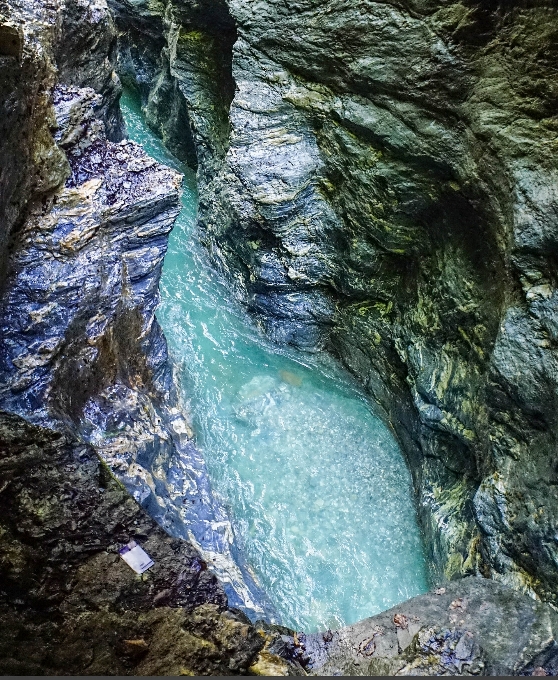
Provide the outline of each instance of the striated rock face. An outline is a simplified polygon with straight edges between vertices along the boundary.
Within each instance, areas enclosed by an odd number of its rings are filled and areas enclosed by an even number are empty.
[[[20,226],[30,205],[47,196],[64,180],[68,170],[67,160],[52,138],[51,130],[56,125],[50,94],[57,78],[69,85],[92,88],[102,95],[100,116],[104,121],[109,137],[117,141],[122,138],[122,120],[117,101],[122,87],[115,73],[116,39],[114,24],[105,1],[86,2],[75,0],[50,5],[41,2],[33,3],[21,0],[0,3],[0,60],[3,76],[0,85],[1,114],[0,119],[0,165],[2,173],[0,180],[0,282],[6,272],[6,259],[12,230]]]
[[[49,129],[54,123],[53,110],[47,93],[54,83],[53,64],[48,54],[37,48],[37,43],[42,39],[52,40],[55,32],[54,16],[39,5],[18,7],[19,3],[14,4],[14,9],[3,1],[0,5],[0,67],[2,71],[0,82],[0,200],[0,287],[6,272],[8,247],[12,233],[22,222],[28,202],[33,199],[38,200],[59,185],[64,178],[68,168],[66,157],[55,144]],[[17,13],[13,11],[16,7],[21,11]]]
[[[222,208],[208,213],[204,220],[227,260],[246,272],[247,298],[276,338],[308,346],[323,343],[335,351],[384,407],[408,452],[434,565],[447,577],[478,570],[553,600],[557,579],[554,529],[558,504],[553,484],[555,425],[553,410],[555,383],[552,321],[552,235],[556,230],[556,176],[547,152],[556,142],[554,120],[556,97],[552,70],[558,15],[543,2],[505,9],[503,5],[434,3],[371,3],[360,9],[340,3],[300,3],[286,16],[276,3],[231,2],[240,37],[235,47],[233,71],[238,90],[231,109],[231,146],[219,188]]]
[[[117,55],[116,30],[113,20],[105,0],[66,0],[60,7],[59,21],[61,38],[55,48],[55,56],[58,80],[69,86],[89,87],[102,94],[102,115],[107,136],[111,141],[120,141],[123,137],[123,121],[118,102],[122,88],[115,70]]]
[[[102,121],[94,116],[100,97],[91,89],[59,87],[53,97],[60,113],[59,146],[68,148],[71,176],[65,186],[50,198],[49,210],[32,211],[18,235],[17,246],[13,249],[1,313],[4,336],[1,397],[5,409],[27,416],[38,424],[47,424],[56,416],[80,426],[88,400],[125,376],[129,382],[149,381],[163,380],[165,356],[153,356],[151,367],[140,362],[155,344],[164,345],[153,314],[158,295],[157,287],[168,234],[177,215],[180,177],[172,171],[157,165],[134,143],[111,144],[104,138]]]
[[[556,310],[555,253],[558,235],[557,175],[555,166],[557,82],[555,77],[558,9],[543,0],[500,2],[414,0],[353,3],[299,0],[287,6],[275,0],[229,0],[228,5],[169,1],[163,4],[115,2],[126,70],[137,74],[152,124],[170,139],[174,133],[163,130],[161,100],[188,113],[200,180],[200,218],[205,240],[267,332],[277,340],[310,349],[325,347],[341,358],[382,407],[408,455],[434,573],[442,579],[478,572],[549,601],[556,601],[558,492],[556,488]],[[217,64],[229,66],[236,88],[233,99],[216,95]],[[141,20],[161,27],[164,35],[140,50],[136,32]],[[210,108],[203,124],[197,118]]]
[[[178,157],[199,169],[201,225],[208,245],[266,331],[279,342],[334,352],[359,378],[393,425],[408,455],[435,577],[445,580],[476,572],[555,603],[558,494],[555,464],[557,177],[552,153],[556,145],[556,57],[558,10],[541,1],[410,0],[355,3],[261,0],[112,2],[120,37],[119,70],[141,93],[148,120]],[[192,545],[163,533],[112,477],[102,458],[156,521],[171,533],[179,525],[199,528],[188,537],[208,554],[228,545],[227,522],[212,505],[208,481],[175,392],[163,337],[154,315],[166,239],[178,211],[180,177],[122,139],[114,25],[104,1],[0,2],[0,236],[1,242],[0,463],[0,667],[4,673],[273,674],[326,673],[556,673],[555,617],[552,610],[491,581],[468,578],[333,635],[299,637],[282,628],[254,627],[227,606],[226,595]],[[132,537],[145,545],[157,564],[140,579],[120,560],[116,549]],[[245,606],[253,595],[240,572],[229,572],[228,601]]]
[[[225,0],[193,2],[172,1],[160,2],[113,0],[111,4],[116,23],[121,32],[119,50],[119,73],[126,84],[138,89],[142,97],[147,122],[162,138],[168,148],[179,158],[195,169],[199,167],[199,179],[204,183],[211,180],[223,161],[228,145],[230,127],[228,113],[234,90],[231,68],[231,51],[237,36],[235,24],[230,15]]]

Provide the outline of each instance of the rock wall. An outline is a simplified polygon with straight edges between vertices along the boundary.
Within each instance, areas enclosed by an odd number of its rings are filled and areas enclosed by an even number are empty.
[[[234,90],[231,67],[232,47],[237,37],[236,28],[224,0],[195,2],[159,2],[116,0],[110,2],[116,23],[120,30],[119,73],[126,84],[139,90],[142,97],[147,122],[162,138],[168,148],[179,158],[195,169],[199,167],[199,180],[203,183],[210,182],[221,165],[228,147],[230,128],[228,113]]]
[[[23,2],[0,8],[0,52],[10,91],[1,91],[6,128],[0,153],[4,269],[0,313],[0,670],[6,674],[245,674],[267,640],[234,605],[259,615],[264,613],[232,556],[226,518],[213,502],[209,481],[176,392],[166,343],[155,317],[159,281],[169,233],[179,210],[181,175],[149,158],[140,146],[123,139],[122,119],[118,103],[121,87],[115,71],[115,29],[105,1]],[[144,545],[156,564],[140,577],[120,559],[117,550],[131,538]],[[218,582],[212,560],[218,558],[223,580]]]
[[[107,138],[112,141],[121,141],[124,135],[124,127],[119,105],[119,99],[122,88],[115,69],[117,57],[116,27],[105,0],[93,0],[86,2],[78,0],[67,0],[61,4],[58,18],[60,37],[54,48],[54,53],[58,81],[68,86],[88,87],[102,94],[101,110],[100,115],[104,121]]]
[[[3,0],[0,4],[0,65],[3,76],[0,82],[0,241],[0,284],[2,288],[6,271],[8,250],[12,233],[23,221],[28,203],[33,199],[38,200],[59,185],[67,171],[67,160],[55,143],[49,129],[54,123],[54,116],[48,93],[54,82],[54,71],[51,58],[36,46],[45,33],[52,40],[56,27],[53,16],[40,7],[10,5]]]
[[[557,82],[555,77],[558,9],[544,1],[407,0],[354,3],[302,0],[286,5],[274,0],[229,0],[228,5],[172,1],[159,5],[139,3],[140,10],[158,16],[167,42],[149,50],[152,75],[142,81],[147,111],[153,112],[161,83],[179,93],[189,117],[200,177],[200,220],[206,242],[266,331],[275,339],[311,350],[324,346],[338,356],[362,382],[396,432],[408,457],[434,574],[443,579],[477,572],[554,602],[557,590],[556,391],[556,307],[555,254],[558,235],[558,188],[555,162]],[[233,98],[215,98],[215,83],[208,85],[199,72],[218,78],[212,55],[218,45],[218,64],[229,64],[236,88]],[[131,4],[116,2],[123,51],[134,64],[132,23],[137,11]],[[204,128],[195,117],[210,108]],[[212,19],[210,28],[200,20],[204,9]]]
[[[358,376],[396,431],[408,456],[434,573],[443,579],[479,573],[554,603],[556,596],[556,295],[557,184],[552,152],[556,144],[556,8],[536,0],[508,3],[441,0],[354,2],[298,0],[287,8],[275,0],[113,2],[120,37],[119,68],[124,80],[139,87],[148,119],[177,156],[199,169],[201,226],[208,245],[266,331],[279,342],[331,350]],[[174,388],[164,340],[154,316],[161,265],[178,203],[180,178],[122,138],[114,26],[103,1],[0,2],[0,151],[1,325],[0,574],[0,665],[4,673],[302,673],[299,662],[318,673],[354,669],[354,650],[338,650],[339,639],[352,641],[355,630],[303,641],[284,630],[254,627],[227,606],[225,594],[193,546],[164,534],[115,481],[98,456],[109,462],[138,500],[171,533],[177,524],[207,528],[218,518],[195,506],[209,490]],[[479,579],[467,580],[409,606],[397,621],[364,622],[356,632],[360,671],[556,672],[553,612]],[[117,557],[116,548],[131,537],[145,543],[158,564],[140,580]],[[469,620],[468,598],[496,616],[507,651],[494,644],[483,619]],[[372,670],[364,662],[377,642],[378,626],[388,629],[388,650]],[[228,542],[222,524],[202,549]],[[237,573],[226,591],[233,599],[246,585]],[[407,619],[423,616],[426,627],[411,634]],[[193,501],[179,507],[170,497]]]
[[[0,86],[1,116],[0,166],[2,171],[0,185],[0,284],[6,271],[6,261],[12,230],[22,224],[29,206],[47,196],[63,181],[68,170],[66,158],[54,141],[50,130],[56,125],[50,94],[57,78],[68,85],[92,88],[102,94],[102,116],[110,139],[117,141],[122,138],[122,120],[118,105],[121,87],[115,72],[116,35],[113,21],[104,0],[88,3],[70,0],[48,9],[45,4],[3,0],[0,4],[0,57],[3,76]]]

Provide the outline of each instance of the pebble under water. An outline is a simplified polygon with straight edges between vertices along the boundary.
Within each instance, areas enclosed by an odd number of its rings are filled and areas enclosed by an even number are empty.
[[[197,199],[194,175],[169,154],[147,127],[135,98],[124,95],[122,105],[130,138],[141,144],[152,157],[185,173],[183,208],[170,238],[161,285],[161,303],[157,315],[168,341],[170,353],[180,369],[184,398],[191,412],[197,442],[205,458],[213,486],[228,508],[238,544],[253,574],[276,607],[284,625],[308,632],[340,627],[379,612],[428,589],[422,542],[412,499],[410,476],[394,437],[344,371],[327,357],[278,348],[265,340],[243,310],[231,298],[230,287],[211,266],[195,234]]]

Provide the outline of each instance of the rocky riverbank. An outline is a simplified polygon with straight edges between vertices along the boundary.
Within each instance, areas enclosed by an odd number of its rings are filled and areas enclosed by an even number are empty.
[[[557,675],[558,651],[555,639],[558,620],[554,610],[487,579],[467,577],[453,582],[428,594],[411,599],[388,611],[338,631],[302,637],[306,666],[311,674],[331,676],[341,675],[394,676],[482,675],[488,676],[531,675]]]
[[[136,503],[91,448],[48,429],[30,425],[26,420],[3,413],[1,420],[0,470],[2,475],[0,498],[0,674],[14,675],[244,675],[265,642],[245,617],[228,609],[226,594],[194,547],[184,541],[171,538]],[[117,554],[121,546],[136,539],[156,562],[146,574],[139,576]]]
[[[0,324],[2,330],[0,406],[0,531],[1,553],[0,669],[6,674],[243,674],[266,641],[232,604],[261,613],[229,553],[230,547],[218,509],[213,506],[209,482],[176,395],[164,338],[155,318],[161,269],[169,234],[179,210],[181,175],[149,158],[139,146],[125,140],[118,100],[121,89],[115,70],[115,29],[105,2],[17,3],[2,9],[0,59],[11,93],[3,92],[2,184],[3,270]],[[140,577],[120,559],[119,549],[132,539],[144,546],[156,564]],[[217,552],[226,563],[222,582],[218,582],[207,561]],[[190,530],[190,539],[172,529],[178,517]]]

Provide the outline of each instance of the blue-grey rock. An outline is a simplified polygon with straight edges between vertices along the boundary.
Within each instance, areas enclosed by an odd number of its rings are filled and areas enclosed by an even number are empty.
[[[10,82],[26,59],[25,81],[14,93],[23,100],[12,112],[26,117],[21,126],[31,138],[11,136],[0,154],[0,177],[18,168],[6,152],[17,147],[21,151],[22,175],[31,177],[16,196],[8,183],[1,208],[9,221],[2,237],[6,245],[0,308],[0,420],[2,461],[10,474],[0,488],[18,493],[5,496],[7,504],[0,531],[9,554],[16,555],[25,578],[43,584],[41,573],[54,561],[72,576],[80,569],[91,570],[90,578],[103,580],[103,554],[109,539],[131,534],[117,530],[82,550],[95,554],[95,563],[75,563],[55,544],[59,522],[49,496],[75,486],[67,514],[91,532],[108,508],[100,500],[95,470],[110,471],[121,483],[113,499],[128,527],[136,518],[150,528],[142,540],[152,537],[169,553],[172,536],[177,547],[176,569],[187,569],[195,559],[208,574],[182,587],[193,593],[147,598],[139,610],[156,608],[163,602],[172,607],[208,605],[189,622],[179,613],[150,619],[162,641],[169,625],[224,627],[214,640],[224,651],[194,661],[200,645],[195,635],[181,667],[173,654],[160,666],[165,654],[154,652],[150,669],[155,672],[196,672],[245,670],[263,643],[244,615],[227,607],[239,607],[255,618],[265,615],[266,600],[236,554],[227,516],[213,496],[204,461],[197,450],[177,391],[164,337],[155,317],[159,296],[158,287],[169,234],[180,208],[181,175],[151,159],[137,143],[120,140],[119,80],[114,70],[114,28],[105,0],[93,0],[80,18],[78,3],[17,3],[3,27],[21,26],[21,50],[7,56]],[[86,619],[92,608],[113,606],[102,594],[84,595],[85,605],[63,599],[64,583],[46,580],[17,634],[29,637],[48,601],[56,602],[48,615],[62,622],[56,632],[58,644],[83,645],[83,633],[66,624],[83,611]],[[44,643],[43,630],[37,637],[36,658],[26,659],[23,645],[11,652],[10,645],[2,647],[1,668],[39,672],[84,672],[88,666],[80,652],[74,660],[59,655],[46,660],[37,651]],[[9,592],[23,587],[9,556],[3,561],[1,625],[3,632],[11,629],[19,599]],[[112,625],[124,635],[131,621],[114,609],[105,622],[91,618],[98,644]],[[50,537],[31,551],[18,548],[17,525],[26,526],[36,538]],[[167,590],[175,574],[172,570],[146,588]],[[106,673],[112,652],[98,652],[105,660],[91,667]],[[84,470],[75,480],[70,474],[82,459]],[[87,515],[78,498],[92,496]],[[41,483],[49,456],[54,469]],[[35,120],[35,107],[45,119]],[[7,203],[17,203],[17,213]]]

